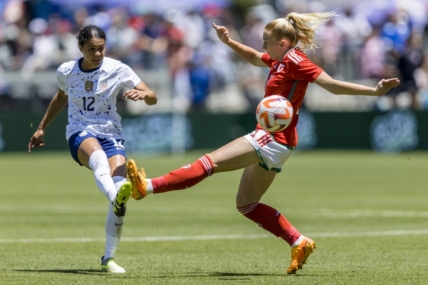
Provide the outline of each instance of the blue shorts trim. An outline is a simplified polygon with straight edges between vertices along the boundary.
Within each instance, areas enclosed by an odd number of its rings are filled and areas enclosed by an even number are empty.
[[[72,135],[68,140],[69,149],[72,157],[79,165],[82,165],[78,159],[77,155],[79,147],[84,140],[91,137],[96,138],[103,150],[106,154],[107,158],[109,158],[115,155],[123,155],[126,159],[126,153],[124,145],[124,140],[120,139],[108,138],[99,138],[95,135],[89,132],[83,131],[84,132],[79,132]]]

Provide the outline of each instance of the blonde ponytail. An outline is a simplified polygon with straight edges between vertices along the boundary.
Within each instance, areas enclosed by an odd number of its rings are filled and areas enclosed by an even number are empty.
[[[302,14],[294,12],[289,13],[285,18],[280,18],[272,21],[266,25],[265,29],[270,32],[272,36],[279,40],[284,37],[285,37],[291,40],[291,45],[294,46],[298,44],[301,49],[305,51],[308,50],[313,50],[320,46],[315,36],[315,32],[319,25],[323,24],[329,21],[332,17],[336,15],[336,12],[331,12]]]

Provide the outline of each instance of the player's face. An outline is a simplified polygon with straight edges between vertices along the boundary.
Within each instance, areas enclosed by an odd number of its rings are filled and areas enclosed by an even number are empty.
[[[276,60],[280,60],[288,50],[290,47],[289,39],[288,41],[286,38],[279,40],[271,36],[269,32],[265,30],[263,34],[263,47],[272,59]]]
[[[82,68],[85,70],[90,70],[96,68],[100,66],[105,55],[105,47],[106,43],[104,39],[97,38],[93,38],[88,40],[87,40],[83,46],[79,46],[80,51],[83,53],[83,57]]]

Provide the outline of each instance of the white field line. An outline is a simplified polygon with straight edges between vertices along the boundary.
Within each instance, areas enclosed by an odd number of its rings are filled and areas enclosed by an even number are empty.
[[[247,239],[261,239],[273,237],[272,235],[266,234],[234,234],[232,235],[207,235],[185,236],[169,236],[147,237],[125,237],[120,240],[123,242],[154,242],[169,241],[212,240],[224,240]],[[364,232],[337,232],[315,233],[304,234],[310,237],[329,237],[333,238],[338,237],[362,237],[385,236],[419,235],[428,235],[428,229],[421,230],[406,230],[386,231]],[[26,244],[43,243],[81,243],[100,242],[104,242],[106,238],[43,238],[41,239],[0,239],[0,244],[13,244],[22,243]]]
[[[340,211],[330,210],[321,210],[316,214],[324,217],[335,218],[348,218],[371,217],[382,217],[387,218],[391,217],[408,218],[424,218],[428,217],[428,211],[410,211],[376,210],[358,210]]]
[[[428,211],[415,211],[393,210],[351,210],[321,209],[307,213],[303,208],[285,208],[283,212],[285,214],[293,212],[305,212],[305,215],[313,217],[320,217],[334,219],[338,219],[368,217],[388,218],[392,217],[399,218],[428,218]],[[23,207],[16,205],[0,205],[0,213],[4,212],[10,214],[15,213],[21,213],[23,210],[28,211],[41,212],[46,215],[50,215],[56,213],[68,213],[72,214],[76,212],[83,213],[96,213],[105,214],[107,207],[102,207],[100,206],[82,207],[59,205],[30,205]],[[228,214],[237,210],[231,210],[230,207],[223,207],[193,208],[184,208],[158,207],[151,213],[172,214],[204,213],[221,215]]]

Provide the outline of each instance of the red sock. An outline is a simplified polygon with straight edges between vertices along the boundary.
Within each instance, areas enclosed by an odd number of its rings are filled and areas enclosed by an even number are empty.
[[[170,172],[163,176],[152,179],[153,193],[156,194],[176,190],[180,190],[188,188],[193,186],[201,181],[207,177],[213,175],[213,163],[207,155],[204,155],[192,164],[189,164],[180,168]]]
[[[284,240],[291,246],[301,235],[287,219],[280,213],[275,209],[267,205],[260,203],[256,203],[242,207],[238,207],[238,211],[246,217],[258,224],[259,226],[275,235],[275,236],[280,237]]]

